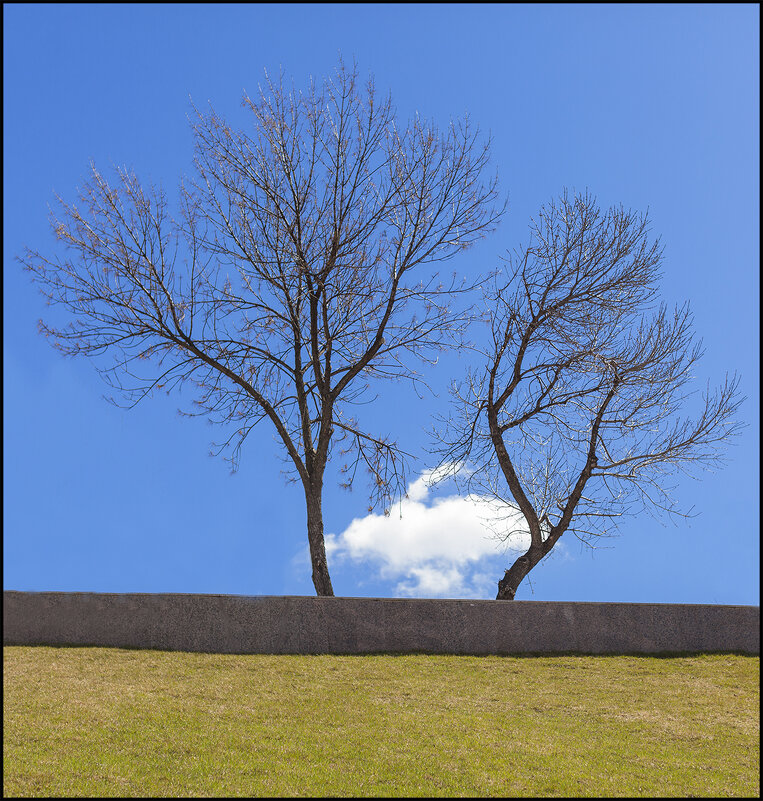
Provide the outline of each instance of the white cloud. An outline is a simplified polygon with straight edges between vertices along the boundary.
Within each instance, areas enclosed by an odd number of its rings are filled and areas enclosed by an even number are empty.
[[[370,563],[377,567],[380,579],[396,582],[394,590],[397,595],[435,597],[492,597],[506,559],[499,558],[507,546],[496,538],[496,532],[519,529],[507,544],[513,549],[526,549],[529,545],[529,537],[518,510],[494,499],[476,495],[439,497],[427,503],[430,484],[460,468],[458,464],[439,471],[427,471],[409,486],[408,497],[392,509],[389,516],[374,514],[353,520],[344,532],[326,536],[326,552],[331,560]]]

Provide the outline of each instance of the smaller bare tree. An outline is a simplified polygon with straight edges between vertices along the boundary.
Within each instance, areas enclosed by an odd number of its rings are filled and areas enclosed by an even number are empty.
[[[589,545],[612,530],[623,515],[646,509],[684,515],[675,503],[671,475],[721,463],[721,447],[742,425],[733,419],[740,402],[737,377],[728,378],[718,390],[705,393],[693,419],[680,414],[691,392],[689,384],[702,347],[694,338],[688,304],[672,309],[655,304],[663,252],[658,240],[650,241],[647,217],[615,207],[603,213],[588,194],[568,198],[566,191],[559,201],[545,205],[531,225],[530,245],[510,255],[486,298],[486,316],[493,337],[482,368],[470,371],[466,381],[452,388],[459,410],[440,434],[438,448],[443,463],[469,461],[468,482],[519,509],[530,538],[530,547],[513,562],[498,583],[497,599],[513,599],[521,582],[568,531]],[[518,531],[500,532],[508,542]]]

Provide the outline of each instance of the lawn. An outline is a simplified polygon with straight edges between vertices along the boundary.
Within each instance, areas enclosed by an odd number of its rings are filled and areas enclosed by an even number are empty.
[[[759,792],[759,657],[712,655],[663,658],[625,656],[491,657],[414,655],[332,656],[217,655],[95,648],[4,647],[4,796],[758,796]]]

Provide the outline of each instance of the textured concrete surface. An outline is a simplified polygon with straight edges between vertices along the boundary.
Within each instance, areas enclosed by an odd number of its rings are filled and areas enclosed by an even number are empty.
[[[125,594],[4,591],[3,616],[3,645],[88,645],[222,653],[337,653],[412,652],[478,654],[547,653],[573,652],[586,653],[734,652],[760,654],[760,619],[758,606],[742,606],[518,601],[342,598],[168,594]]]

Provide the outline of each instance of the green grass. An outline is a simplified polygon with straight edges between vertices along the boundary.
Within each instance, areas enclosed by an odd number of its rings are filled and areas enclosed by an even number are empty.
[[[729,655],[666,658],[566,656],[556,657],[386,656],[236,656],[93,648],[4,647],[4,796],[759,796],[759,658]]]

